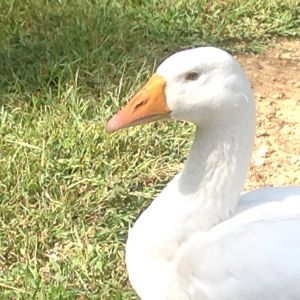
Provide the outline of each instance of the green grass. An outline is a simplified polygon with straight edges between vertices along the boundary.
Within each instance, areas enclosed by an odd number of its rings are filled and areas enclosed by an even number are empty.
[[[106,135],[103,128],[106,120],[143,82],[163,58],[175,51],[200,44],[216,45],[234,52],[258,51],[278,36],[299,37],[300,13],[297,1],[246,0],[242,1],[170,1],[155,0],[143,1],[57,0],[39,1],[2,0],[0,4],[0,292],[0,299],[137,299],[128,282],[124,262],[124,245],[129,226],[174,173],[178,170],[188,150],[193,128],[184,124],[159,123],[123,131],[112,136]]]

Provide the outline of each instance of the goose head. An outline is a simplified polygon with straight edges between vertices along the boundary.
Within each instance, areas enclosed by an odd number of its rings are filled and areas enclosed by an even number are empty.
[[[176,53],[167,58],[157,69],[155,73],[140,91],[134,95],[124,108],[108,121],[105,129],[110,133],[128,127],[161,119],[172,119],[192,122],[201,127],[214,126],[223,126],[228,123],[247,118],[254,115],[254,103],[250,85],[242,69],[238,63],[230,54],[223,50],[212,47],[200,47]]]

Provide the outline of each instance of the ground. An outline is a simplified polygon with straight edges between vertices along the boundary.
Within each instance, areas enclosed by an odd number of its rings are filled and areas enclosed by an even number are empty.
[[[235,53],[259,52],[276,37],[299,38],[299,0],[189,1],[158,0],[152,1],[122,0],[15,1],[1,0],[0,5],[0,263],[0,299],[101,299],[132,300],[137,298],[128,281],[124,259],[124,246],[129,228],[154,197],[181,168],[192,143],[194,126],[180,122],[159,122],[122,131],[108,137],[104,129],[105,122],[146,80],[161,61],[171,53],[201,44],[219,46]],[[296,129],[299,124],[296,114],[299,91],[299,42],[281,40],[277,47],[267,50],[260,55],[250,55],[240,57],[252,81],[257,100],[258,116],[257,138],[246,188],[251,189],[266,185],[299,184],[299,154]]]
[[[252,84],[256,100],[257,118],[257,127],[256,138],[251,165],[245,188],[248,190],[264,186],[299,185],[300,181],[300,104],[300,40],[280,40],[275,47],[270,48],[259,54],[251,54],[237,57],[243,66]]]

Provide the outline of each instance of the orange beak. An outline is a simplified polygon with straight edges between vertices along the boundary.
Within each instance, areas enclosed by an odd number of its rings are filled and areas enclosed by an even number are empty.
[[[160,75],[154,74],[140,91],[136,94],[133,97],[125,106],[122,110],[121,110],[108,121],[106,125],[106,131],[110,133],[114,132],[120,129],[140,124],[147,123],[157,120],[169,118],[170,112],[166,102],[165,91],[166,82]]]

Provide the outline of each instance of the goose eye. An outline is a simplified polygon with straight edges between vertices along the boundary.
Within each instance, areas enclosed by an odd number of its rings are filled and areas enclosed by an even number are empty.
[[[185,75],[185,80],[193,81],[197,79],[200,75],[199,73],[195,72],[190,72]]]

